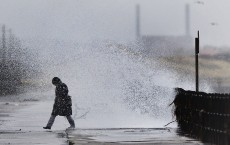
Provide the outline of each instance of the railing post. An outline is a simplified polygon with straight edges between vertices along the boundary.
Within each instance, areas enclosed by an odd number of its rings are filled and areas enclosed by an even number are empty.
[[[196,76],[195,74],[196,78],[196,92],[199,92],[199,67],[198,60],[199,48],[199,30],[198,32],[198,37],[196,38],[195,39],[195,62]]]

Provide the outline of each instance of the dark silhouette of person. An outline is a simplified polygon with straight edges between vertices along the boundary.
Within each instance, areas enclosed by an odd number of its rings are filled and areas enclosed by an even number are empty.
[[[52,84],[56,86],[55,93],[56,96],[54,102],[53,108],[50,119],[49,120],[46,126],[47,127],[42,127],[45,129],[51,129],[52,126],[55,120],[56,116],[65,116],[67,119],[70,125],[69,129],[74,129],[75,127],[75,123],[72,117],[71,118],[72,112],[72,103],[71,96],[68,95],[68,88],[66,84],[61,81],[58,77],[54,77],[52,80]]]

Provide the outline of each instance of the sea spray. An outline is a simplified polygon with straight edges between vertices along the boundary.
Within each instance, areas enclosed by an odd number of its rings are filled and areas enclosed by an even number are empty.
[[[168,77],[167,81],[169,82],[160,83],[160,81],[164,81],[166,76],[164,72],[161,80],[159,80],[160,69],[152,67],[157,63],[153,61],[151,62],[147,60],[140,55],[134,55],[128,46],[124,45],[119,45],[115,43],[103,43],[96,42],[83,48],[79,48],[79,54],[75,61],[68,65],[70,69],[75,69],[76,77],[69,82],[73,82],[72,86],[75,86],[75,89],[70,89],[73,96],[75,96],[77,107],[76,111],[80,116],[86,112],[88,112],[84,119],[77,121],[81,127],[152,127],[161,126],[164,124],[159,124],[160,120],[168,116],[166,120],[171,120],[170,109],[166,106],[169,104],[173,89],[169,83],[174,83]]]
[[[83,128],[104,128],[137,127],[162,127],[172,120],[171,109],[168,105],[173,101],[174,95],[174,88],[183,85],[188,86],[189,89],[192,89],[192,84],[189,80],[181,82],[177,78],[181,76],[172,71],[163,64],[156,58],[149,58],[137,51],[132,51],[133,49],[138,50],[138,45],[135,49],[133,45],[120,44],[109,41],[103,42],[99,41],[95,41],[91,43],[84,44],[80,44],[73,42],[62,42],[58,41],[58,43],[50,43],[47,56],[43,61],[44,65],[43,69],[44,78],[49,80],[54,76],[58,76],[68,85],[73,102],[73,115],[78,127]]]

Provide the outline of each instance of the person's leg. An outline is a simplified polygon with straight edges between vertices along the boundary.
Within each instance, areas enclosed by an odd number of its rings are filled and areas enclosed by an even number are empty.
[[[46,126],[47,127],[42,127],[45,129],[51,129],[52,126],[55,120],[56,116],[57,115],[51,115],[51,116]]]
[[[66,116],[67,119],[70,125],[70,128],[75,128],[75,123],[72,117],[70,116]]]

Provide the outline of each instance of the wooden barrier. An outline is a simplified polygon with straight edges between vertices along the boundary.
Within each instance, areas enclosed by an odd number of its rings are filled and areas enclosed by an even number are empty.
[[[190,91],[186,91],[181,88],[175,88],[176,93],[175,100],[174,99],[175,111],[174,111],[178,124],[179,131],[177,131],[183,135],[187,135],[194,138],[198,139],[204,142],[211,143],[219,145],[230,145],[230,94],[225,94],[209,93]]]

